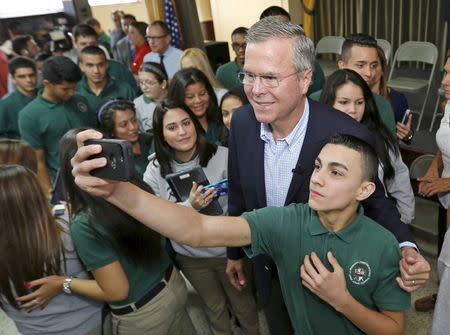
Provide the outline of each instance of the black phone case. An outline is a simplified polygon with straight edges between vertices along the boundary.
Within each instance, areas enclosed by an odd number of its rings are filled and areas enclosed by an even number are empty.
[[[90,156],[91,159],[103,157],[107,159],[107,165],[103,167],[91,171],[91,175],[104,179],[108,179],[120,181],[130,181],[135,174],[134,161],[131,143],[125,140],[109,139],[100,139],[98,140],[87,140],[83,145],[89,145],[96,144],[102,146],[102,151],[101,153]]]

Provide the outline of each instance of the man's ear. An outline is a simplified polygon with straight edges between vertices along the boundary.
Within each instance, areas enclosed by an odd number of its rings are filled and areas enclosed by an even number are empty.
[[[341,69],[345,69],[346,67],[346,65],[344,61],[343,60],[339,60],[338,63],[338,68]]]
[[[374,182],[368,181],[363,181],[361,185],[357,195],[356,200],[361,201],[365,200],[366,199],[372,195],[376,188],[376,186]]]
[[[44,87],[48,87],[52,85],[52,84],[49,80],[45,79],[42,81],[42,83]]]
[[[312,76],[313,72],[312,69],[307,69],[309,70],[305,70],[301,78],[299,80],[303,82],[303,92],[300,93],[305,94],[306,94],[312,82]]]

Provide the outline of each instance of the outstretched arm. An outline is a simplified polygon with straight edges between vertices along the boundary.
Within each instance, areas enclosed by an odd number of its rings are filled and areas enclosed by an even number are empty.
[[[154,196],[129,183],[109,181],[91,176],[90,171],[106,164],[106,159],[100,158],[89,160],[89,156],[101,152],[101,145],[82,146],[84,142],[89,139],[101,138],[101,134],[93,130],[88,130],[77,134],[78,150],[72,159],[73,173],[77,185],[84,190],[94,195],[101,196],[152,229],[175,241],[195,247],[232,246],[250,245],[250,230],[247,221],[239,217],[222,217],[202,215],[191,209]]]

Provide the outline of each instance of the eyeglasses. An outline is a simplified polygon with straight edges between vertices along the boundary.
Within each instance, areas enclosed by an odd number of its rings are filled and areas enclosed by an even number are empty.
[[[241,49],[241,48],[245,50],[246,49],[246,45],[248,44],[244,43],[240,44],[235,42],[233,43],[232,44],[232,48],[237,50]]]
[[[137,83],[141,86],[145,86],[149,87],[154,86],[159,83],[155,81],[137,81]]]
[[[265,87],[269,87],[273,88],[279,86],[281,81],[300,72],[301,71],[297,71],[295,72],[283,77],[280,77],[268,75],[258,75],[248,72],[239,72],[238,74],[238,78],[241,83],[245,85],[254,85],[256,81],[257,78],[260,78],[261,82]]]
[[[167,34],[163,34],[165,35],[155,36],[148,36],[148,35],[144,37],[148,40],[158,40],[163,38],[169,35]]]

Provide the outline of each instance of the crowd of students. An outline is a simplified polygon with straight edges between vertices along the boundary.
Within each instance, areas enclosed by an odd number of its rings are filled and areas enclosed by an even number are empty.
[[[212,334],[232,334],[231,315],[245,334],[259,334],[258,309],[263,310],[271,334],[401,334],[404,329],[404,311],[410,307],[410,293],[428,281],[430,266],[420,254],[407,225],[414,219],[414,198],[408,170],[400,155],[399,140],[409,143],[413,136],[411,116],[402,123],[408,106],[405,96],[385,85],[386,58],[374,38],[363,33],[346,36],[337,70],[326,80],[315,57],[313,43],[281,7],[269,7],[251,28],[237,27],[230,38],[237,58],[214,71],[202,49],[190,48],[182,51],[171,46],[171,34],[164,22],[158,20],[148,25],[118,10],[111,13],[116,27],[109,38],[95,18],[73,27],[73,50],[44,58],[40,86],[34,57],[40,52],[29,37],[16,40],[15,57],[9,61],[11,92],[0,100],[0,217],[2,255],[0,263],[0,304],[22,334],[196,334],[196,330],[186,310],[187,279],[200,295]],[[88,159],[102,149],[98,146],[83,146],[84,140],[103,137],[130,141],[136,176],[128,183],[110,182],[90,175],[90,170],[105,165],[104,159]],[[439,194],[448,209],[449,132],[440,131],[440,152],[419,186],[424,196]],[[180,202],[165,177],[188,169],[200,166],[211,184],[228,178],[228,193],[216,199],[216,190],[193,183],[187,199]],[[61,182],[66,213],[56,216],[51,213],[47,201]],[[448,296],[448,259],[446,255],[439,295]],[[201,214],[215,200],[222,209],[221,217]],[[443,334],[447,320],[435,318],[432,335]],[[450,99],[450,82],[447,74],[442,82],[446,97]],[[450,311],[441,298],[438,315]],[[448,107],[441,125],[448,131]],[[438,170],[443,164],[443,179]]]

